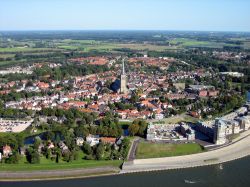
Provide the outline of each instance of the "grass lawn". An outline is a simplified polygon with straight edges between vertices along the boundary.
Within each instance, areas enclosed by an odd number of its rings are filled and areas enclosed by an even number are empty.
[[[207,41],[200,41],[195,39],[183,38],[175,38],[177,39],[170,40],[171,45],[172,44],[177,44],[178,42],[180,47],[181,46],[185,48],[186,47],[200,47],[217,48],[223,48],[223,46],[236,46],[238,45],[234,45],[223,43],[223,42]]]
[[[120,126],[125,125],[131,125],[133,123],[129,121],[119,121],[119,125],[122,125]]]
[[[203,150],[201,146],[195,143],[179,144],[174,144],[158,143],[144,142],[140,142],[137,148],[136,154],[136,158],[139,159],[151,158],[164,157],[176,156],[192,154],[202,152]]]
[[[195,123],[199,121],[199,119],[193,117],[186,114],[183,114],[179,115],[167,118],[161,120],[160,123],[162,124],[166,123],[167,124],[175,124],[181,122],[188,122]]]
[[[40,164],[31,164],[27,163],[26,158],[24,157],[20,160],[18,164],[0,164],[0,171],[23,171],[42,170],[54,170],[61,169],[59,170],[66,169],[85,168],[89,168],[107,166],[119,167],[122,163],[122,161],[118,160],[113,160],[115,161],[109,160],[99,160],[101,161],[95,160],[86,160],[82,159],[83,157],[83,153],[80,153],[79,158],[79,159],[68,163],[61,160],[59,163],[55,163],[55,161],[53,161],[44,157],[41,157],[40,162]]]

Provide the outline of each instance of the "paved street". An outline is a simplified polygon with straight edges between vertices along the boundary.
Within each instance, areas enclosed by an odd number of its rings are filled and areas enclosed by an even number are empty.
[[[128,157],[128,161],[133,161],[135,158],[136,151],[138,144],[140,140],[138,137],[134,139],[132,143]]]

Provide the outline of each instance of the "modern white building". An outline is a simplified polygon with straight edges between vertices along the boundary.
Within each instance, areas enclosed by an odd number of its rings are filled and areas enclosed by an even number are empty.
[[[225,144],[227,140],[226,137],[226,123],[222,120],[217,119],[215,123],[214,132],[214,136],[213,140],[215,144],[220,145]]]
[[[180,126],[180,130],[181,134],[183,134],[187,139],[188,140],[193,141],[191,140],[195,140],[195,131],[194,130],[190,128],[191,127],[186,124],[181,124]]]

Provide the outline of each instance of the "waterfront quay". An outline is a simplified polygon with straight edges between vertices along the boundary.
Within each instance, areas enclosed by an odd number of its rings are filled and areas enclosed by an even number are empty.
[[[122,169],[120,173],[131,173],[136,172],[153,171],[164,170],[175,169],[195,167],[210,165],[222,163],[238,159],[250,155],[250,131],[248,130],[241,134],[239,137],[232,141],[232,143],[227,146],[218,149],[196,154],[182,156],[170,157],[157,158],[147,159],[136,159],[132,161],[126,162],[123,165]]]

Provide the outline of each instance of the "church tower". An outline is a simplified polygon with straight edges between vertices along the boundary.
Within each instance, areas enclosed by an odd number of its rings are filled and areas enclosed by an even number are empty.
[[[127,85],[127,77],[125,71],[124,59],[123,58],[122,65],[122,71],[120,77],[120,93],[125,94],[129,93],[128,92]]]

